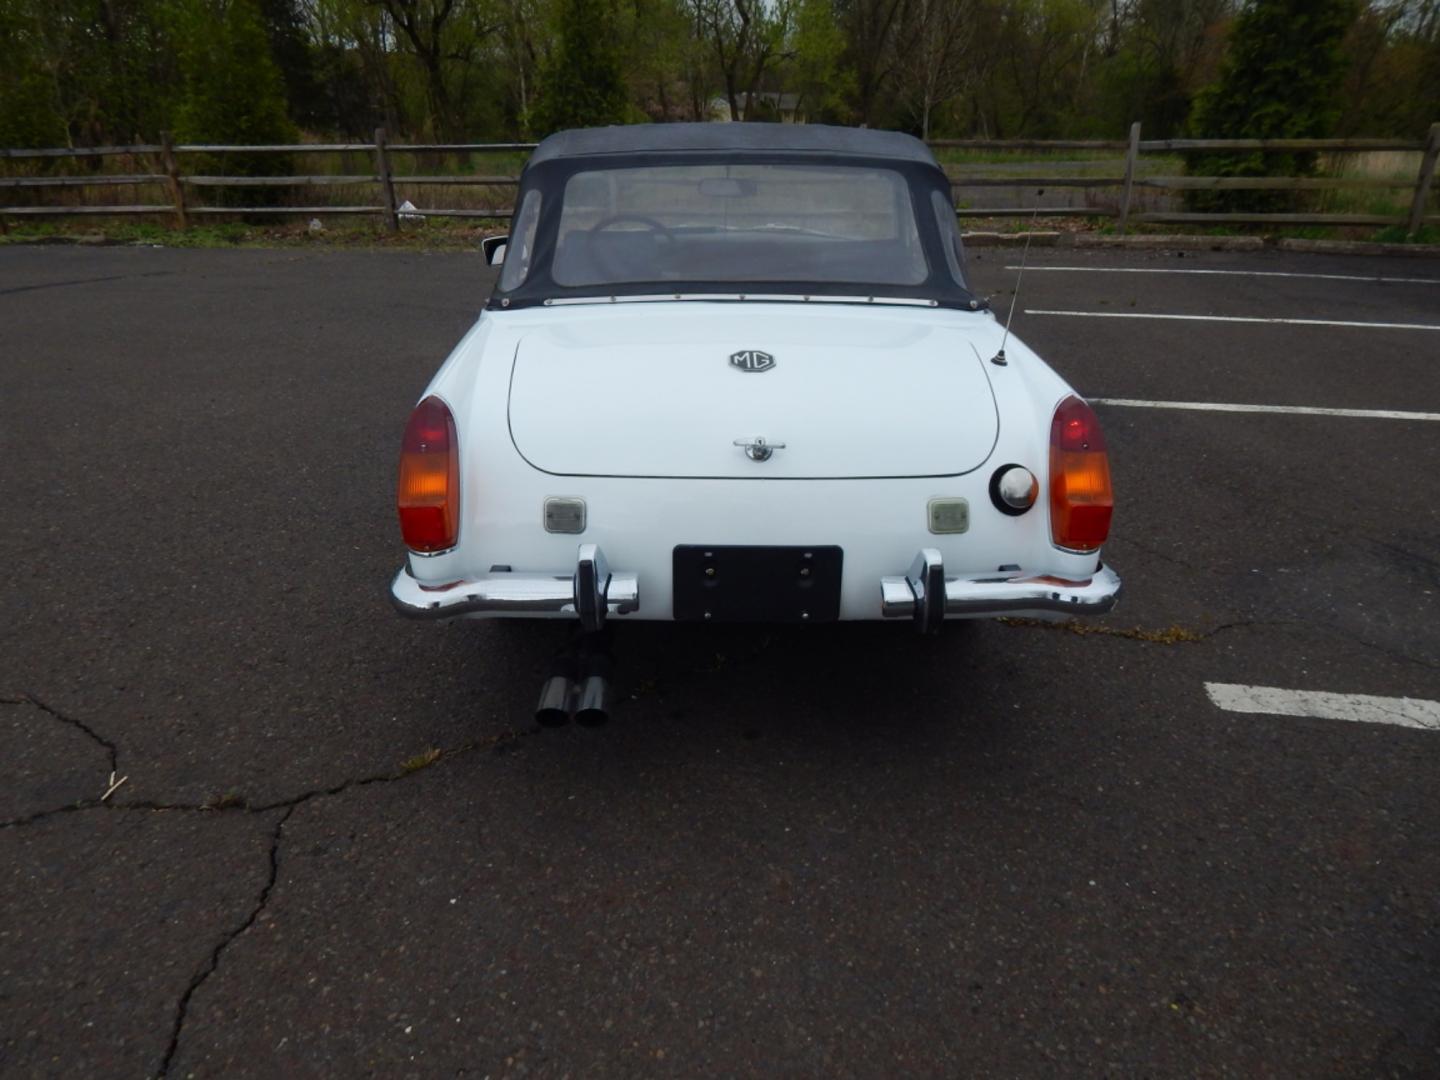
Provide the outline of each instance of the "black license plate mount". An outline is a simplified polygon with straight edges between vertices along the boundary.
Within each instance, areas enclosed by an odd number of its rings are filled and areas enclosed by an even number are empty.
[[[833,622],[839,619],[843,553],[839,546],[744,546],[680,545],[673,549],[674,616],[677,621],[743,622]]]

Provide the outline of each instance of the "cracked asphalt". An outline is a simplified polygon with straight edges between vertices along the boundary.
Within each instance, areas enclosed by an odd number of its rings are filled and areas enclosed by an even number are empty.
[[[492,274],[470,255],[0,247],[0,614],[0,990],[0,1072],[7,1076],[434,1075],[824,1075],[1433,1077],[1440,1068],[1440,735],[1401,727],[1218,711],[1205,681],[1440,700],[1440,431],[1435,423],[1102,407],[1120,502],[1108,555],[1127,581],[1122,609],[1081,632],[1021,622],[950,626],[940,639],[916,639],[904,627],[618,629],[622,702],[606,728],[538,730],[529,715],[558,629],[520,624],[416,625],[393,616],[383,590],[400,557],[391,509],[395,451],[408,408],[476,314]],[[1188,313],[1405,323],[1440,323],[1440,285],[1035,271],[1023,287],[1016,330],[1089,397],[1440,411],[1440,333],[1038,316],[1025,309]],[[1031,264],[1440,278],[1434,261],[1261,254],[1036,251]],[[1018,252],[986,248],[971,255],[980,288],[1005,295]]]

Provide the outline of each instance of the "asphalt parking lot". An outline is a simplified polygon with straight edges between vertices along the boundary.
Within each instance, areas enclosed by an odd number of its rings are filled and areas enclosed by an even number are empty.
[[[1428,710],[1440,695],[1440,268],[1424,259],[1033,250],[1015,329],[1091,399],[1106,422],[1119,505],[1108,555],[1127,581],[1123,606],[1087,633],[1021,623],[954,626],[933,640],[893,625],[772,630],[620,628],[622,704],[606,728],[538,730],[529,716],[556,629],[511,624],[413,625],[392,614],[384,589],[400,558],[391,505],[396,447],[409,406],[476,314],[491,277],[476,255],[0,248],[0,699],[0,1073],[7,1075],[822,1075],[1428,1077],[1440,1075],[1440,733]],[[1261,693],[1209,685],[1342,695],[1353,719],[1233,710]],[[1006,302],[1019,252],[985,248],[972,256],[979,287]],[[1194,405],[1287,406],[1315,412],[1217,411]]]

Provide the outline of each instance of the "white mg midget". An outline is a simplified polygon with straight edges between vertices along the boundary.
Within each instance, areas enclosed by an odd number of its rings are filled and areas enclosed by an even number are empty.
[[[541,143],[523,172],[510,236],[485,242],[490,261],[504,266],[484,312],[430,382],[403,435],[397,505],[407,556],[390,589],[398,611],[415,618],[508,617],[571,619],[588,632],[619,620],[822,623],[840,620],[901,620],[932,633],[947,619],[1013,615],[1064,618],[1110,611],[1121,580],[1101,559],[1113,508],[1106,447],[1095,413],[1053,370],[1005,329],[969,284],[948,180],[924,143],[899,133],[800,125],[666,124],[560,132]]]

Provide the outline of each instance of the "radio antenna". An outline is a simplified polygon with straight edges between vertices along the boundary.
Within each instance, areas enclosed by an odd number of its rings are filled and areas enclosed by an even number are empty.
[[[1008,362],[1005,351],[1009,330],[1028,258],[1028,253],[1040,207],[1039,199],[1044,196],[1044,189],[1038,189],[1037,194],[1037,201],[1032,213],[1030,226],[1026,234],[1026,240],[1022,254],[1022,260],[1007,317],[1000,347],[996,355],[990,361],[999,366],[1006,366]]]

